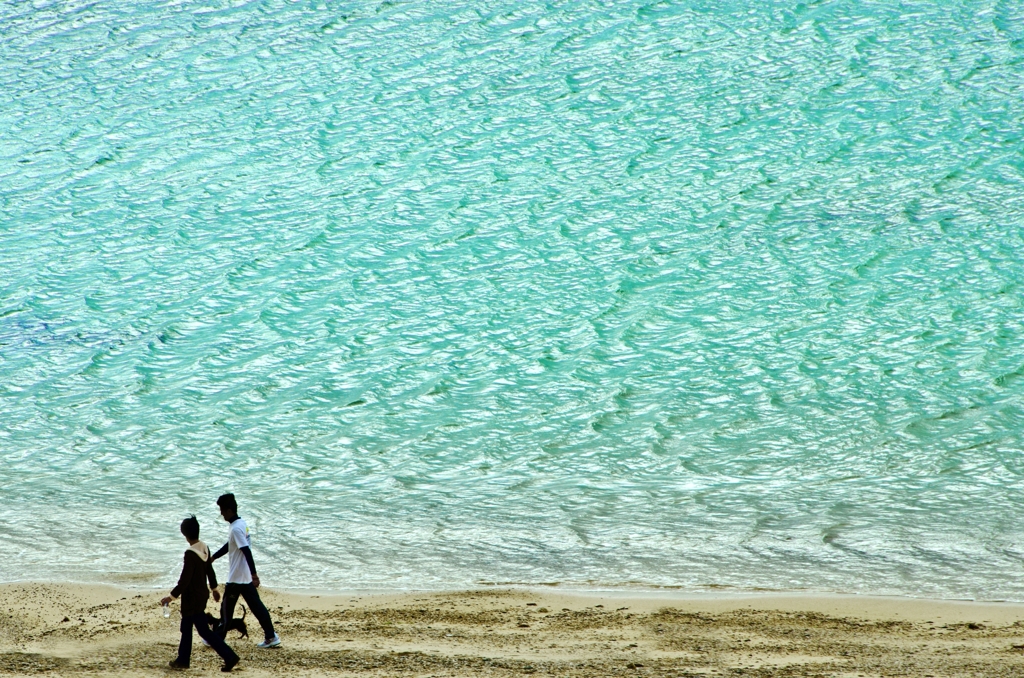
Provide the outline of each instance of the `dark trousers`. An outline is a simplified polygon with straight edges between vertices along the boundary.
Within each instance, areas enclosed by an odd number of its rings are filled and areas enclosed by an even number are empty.
[[[208,642],[213,649],[228,663],[237,662],[238,656],[225,642],[223,637],[214,632],[210,627],[204,612],[198,614],[182,617],[180,628],[181,632],[181,639],[178,652],[177,663],[183,666],[190,666],[190,658],[192,647],[192,628],[194,627],[201,637]]]
[[[217,632],[221,638],[225,637],[228,630],[227,626],[232,618],[237,601],[240,595],[249,606],[264,632],[265,639],[272,639],[276,634],[268,611],[260,598],[256,587],[252,584],[226,583],[221,604],[221,622]]]

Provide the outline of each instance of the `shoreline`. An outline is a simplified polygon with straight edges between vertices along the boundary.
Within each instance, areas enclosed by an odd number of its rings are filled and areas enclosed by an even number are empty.
[[[748,593],[717,592],[697,596],[676,591],[572,591],[555,589],[493,588],[448,591],[398,591],[298,592],[263,587],[261,592],[285,644],[278,650],[256,650],[261,631],[250,613],[247,618],[251,638],[228,637],[229,644],[243,657],[239,667],[248,677],[298,673],[312,678],[347,675],[467,676],[472,675],[630,676],[767,675],[804,676],[960,675],[1003,676],[1024,674],[1024,604],[834,594]],[[163,675],[178,643],[178,607],[164,620],[157,603],[166,590],[98,584],[0,583],[0,675]],[[220,666],[217,656],[195,643],[192,670],[206,673]]]
[[[935,603],[1024,606],[1024,600],[963,598],[945,598],[922,595],[886,593],[843,592],[808,589],[779,589],[724,587],[713,587],[694,589],[670,586],[614,585],[589,587],[557,584],[536,584],[498,583],[473,586],[438,588],[341,588],[337,589],[309,587],[265,586],[260,590],[271,590],[278,594],[301,597],[334,596],[398,596],[408,594],[436,595],[494,591],[511,591],[534,592],[540,595],[553,594],[584,597],[652,598],[670,600],[730,600],[738,598],[762,599],[781,598],[804,599],[827,598],[867,600],[916,601]],[[0,588],[16,586],[43,586],[102,587],[136,593],[167,591],[174,585],[173,581],[163,585],[129,583],[122,581],[25,579],[21,580],[0,581]]]

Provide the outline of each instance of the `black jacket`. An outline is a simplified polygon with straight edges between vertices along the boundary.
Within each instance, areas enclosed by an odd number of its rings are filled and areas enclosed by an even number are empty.
[[[203,542],[198,542],[185,551],[183,568],[178,583],[171,592],[172,597],[181,597],[181,613],[184,617],[204,613],[209,596],[208,579],[210,588],[217,588],[216,576],[209,557],[209,550]],[[199,553],[203,551],[206,555],[205,560]]]

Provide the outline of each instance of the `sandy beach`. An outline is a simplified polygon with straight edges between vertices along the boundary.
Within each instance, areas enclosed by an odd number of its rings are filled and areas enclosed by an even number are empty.
[[[1024,605],[845,596],[778,595],[694,597],[641,593],[585,594],[548,590],[491,589],[459,592],[309,595],[263,590],[285,645],[272,651],[254,648],[261,635],[252,615],[247,616],[251,637],[242,640],[233,632],[228,640],[243,659],[236,672],[250,676],[468,676],[472,675],[633,676],[1018,676],[1024,674]],[[9,584],[0,586],[0,675],[164,676],[178,640],[178,611],[163,619],[157,602],[164,591],[67,584]],[[220,665],[216,654],[196,643],[190,673],[214,673]]]

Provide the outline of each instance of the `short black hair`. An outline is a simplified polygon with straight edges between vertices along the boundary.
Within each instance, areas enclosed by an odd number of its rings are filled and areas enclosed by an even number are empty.
[[[237,512],[237,503],[233,493],[228,493],[220,496],[217,500],[216,504],[222,508],[233,510]]]
[[[187,538],[196,540],[199,538],[200,530],[200,525],[195,515],[191,515],[182,521],[180,528],[182,534]]]

